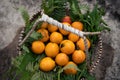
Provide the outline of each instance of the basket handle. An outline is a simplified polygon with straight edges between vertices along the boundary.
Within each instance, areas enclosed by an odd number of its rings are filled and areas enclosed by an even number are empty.
[[[28,33],[23,40],[19,45],[20,47],[22,45],[31,34],[34,30],[39,22],[44,21],[54,25],[58,27],[73,33],[76,34],[82,38],[84,38],[85,35],[97,35],[102,33],[100,32],[84,32],[79,30],[67,25],[61,23],[56,20],[55,20],[52,18],[43,13],[43,10],[41,13],[41,18],[37,20],[34,24],[32,28]]]
[[[85,33],[81,31],[70,26],[66,25],[65,25],[61,23],[56,20],[55,20],[52,18],[43,13],[41,19],[40,17],[39,21],[44,21],[54,25],[58,27],[59,28],[61,28],[65,30],[73,33],[78,35],[79,36],[83,38],[83,35]]]
[[[65,30],[73,33],[76,34],[82,38],[85,36],[83,35],[97,35],[101,33],[102,32],[84,32],[74,28],[71,26],[66,25],[61,23],[56,20],[55,20],[42,12],[41,15],[42,13],[42,17],[38,20],[40,21],[44,21],[54,25]]]

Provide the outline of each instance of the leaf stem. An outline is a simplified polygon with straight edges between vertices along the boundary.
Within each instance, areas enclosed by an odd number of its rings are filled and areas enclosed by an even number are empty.
[[[78,80],[81,80],[79,79],[83,76],[82,75],[86,68],[87,65],[86,62],[83,68],[83,69],[78,77]]]

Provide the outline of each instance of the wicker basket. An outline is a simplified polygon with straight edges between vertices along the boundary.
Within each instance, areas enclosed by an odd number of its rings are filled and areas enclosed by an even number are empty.
[[[37,20],[34,24],[31,30],[30,30],[26,36],[24,36],[24,29],[25,29],[24,27],[20,34],[18,44],[17,50],[18,50],[19,55],[22,55],[20,54],[21,52],[21,48],[20,47],[26,40],[35,29],[38,23],[42,21],[44,21],[54,25],[58,26],[58,27],[63,29],[69,31],[78,35],[82,38],[84,39],[85,48],[85,52],[87,57],[86,60],[88,68],[88,70],[90,73],[91,75],[93,73],[96,67],[100,60],[102,53],[102,42],[101,33],[103,32],[86,32],[80,31],[78,30],[63,24],[62,24],[56,20],[55,20],[52,18],[43,13],[43,11],[38,11],[40,12],[35,13],[31,19],[30,20],[31,22],[35,20],[34,19],[37,17],[35,16],[41,15],[42,17]],[[88,51],[86,37],[88,35],[92,35],[90,36],[98,35],[99,41],[97,47],[98,45],[98,48],[96,53],[97,55],[93,57],[97,57],[92,61],[92,65],[90,65],[90,59],[89,61]],[[85,79],[80,79],[83,80]]]

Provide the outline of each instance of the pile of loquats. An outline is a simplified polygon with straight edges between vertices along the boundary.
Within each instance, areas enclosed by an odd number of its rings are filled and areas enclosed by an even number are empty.
[[[44,54],[47,56],[43,58],[43,59],[39,61],[39,66],[40,70],[47,72],[52,70],[56,67],[54,66],[59,66],[64,67],[70,65],[70,64],[76,66],[77,68],[77,65],[82,63],[84,62],[86,58],[85,51],[85,47],[84,40],[77,35],[73,33],[67,31],[57,27],[57,26],[50,24],[49,24],[46,22],[42,22],[41,26],[40,27],[37,31],[39,33],[41,33],[42,37],[42,38],[38,39],[40,40],[34,41],[32,42],[32,46],[31,48],[33,53],[40,55],[40,54]],[[62,20],[61,23],[65,24],[66,25],[72,26],[72,27],[82,31],[84,28],[82,22],[78,21],[76,21],[72,22],[70,17],[69,16],[65,16]],[[67,74],[76,74],[77,72],[77,70],[73,68],[68,68],[64,70],[64,73]],[[88,38],[87,40],[88,46],[88,50],[90,47],[90,42]]]

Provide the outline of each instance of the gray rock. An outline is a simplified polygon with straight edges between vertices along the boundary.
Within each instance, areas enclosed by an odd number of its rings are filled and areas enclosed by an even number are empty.
[[[13,39],[17,33],[17,30],[22,26],[24,26],[24,22],[19,11],[17,9],[21,7],[27,8],[26,9],[26,11],[27,9],[30,15],[31,17],[31,15],[39,10],[40,10],[40,8],[41,0],[35,0],[37,1],[29,0],[2,0],[0,3],[0,50],[7,46],[10,42],[12,42]]]
[[[113,56],[110,54],[113,54],[113,52],[109,52],[111,49],[109,51],[106,49],[109,53],[109,54],[104,57],[103,57],[101,61],[104,61],[104,63],[100,62],[100,63],[97,68],[96,71],[95,70],[97,80],[120,80],[120,59],[119,61],[120,55],[120,34],[119,36],[120,32],[120,8],[119,4],[120,6],[120,1],[118,0],[87,0],[89,3],[94,4],[95,1],[98,1],[99,5],[105,8],[106,12],[105,16],[103,18],[108,25],[108,27],[112,30],[109,32],[104,33],[103,37],[103,41],[111,46],[115,51],[114,50],[114,54],[113,58],[111,57],[111,60],[109,59],[108,60],[104,60],[106,59],[104,58],[108,58],[108,55],[110,59],[110,56],[110,55]],[[105,68],[105,63],[107,66],[107,63],[109,63],[111,62],[111,65],[110,65],[106,67]],[[107,61],[109,60],[110,60],[110,61]]]

